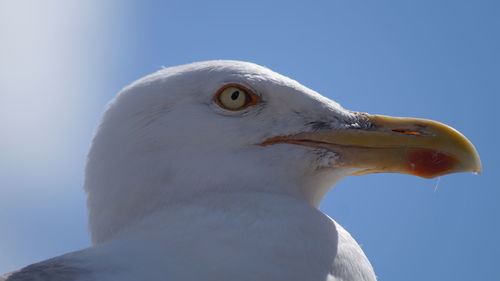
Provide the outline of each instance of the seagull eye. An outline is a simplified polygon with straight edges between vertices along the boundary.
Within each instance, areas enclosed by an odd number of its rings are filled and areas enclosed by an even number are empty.
[[[241,110],[253,105],[257,104],[259,100],[259,96],[255,94],[249,89],[240,85],[234,84],[228,84],[219,89],[215,95],[214,99],[217,104],[224,109],[228,110],[235,111]]]

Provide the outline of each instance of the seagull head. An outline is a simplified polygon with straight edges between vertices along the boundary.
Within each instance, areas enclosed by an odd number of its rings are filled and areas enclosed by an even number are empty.
[[[255,192],[281,194],[294,197],[315,206],[319,205],[326,192],[344,176],[386,172],[404,173],[428,178],[464,171],[480,172],[481,166],[477,152],[471,143],[457,131],[446,125],[429,120],[371,115],[344,109],[340,105],[293,80],[256,64],[236,61],[208,61],[163,69],[139,80],[127,87],[110,103],[93,140],[86,169],[85,188],[88,194],[89,220],[93,242],[98,243],[108,240],[129,224],[159,209],[202,197],[231,192]]]

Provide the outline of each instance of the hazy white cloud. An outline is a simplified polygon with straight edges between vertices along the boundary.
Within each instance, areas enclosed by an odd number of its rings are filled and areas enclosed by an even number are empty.
[[[105,3],[110,1],[65,1],[61,0],[39,1],[18,1],[0,1],[0,93],[0,118],[2,125],[0,132],[0,167],[3,172],[16,173],[29,170],[32,177],[34,173],[44,174],[57,172],[61,165],[61,161],[81,166],[84,159],[75,160],[73,156],[85,154],[86,146],[81,145],[82,151],[74,151],[76,143],[89,141],[88,128],[94,126],[93,121],[85,117],[93,99],[92,95],[99,87],[92,70],[101,59],[103,49],[109,48],[113,41],[113,34],[106,16],[109,10]],[[115,22],[118,16],[114,15]]]
[[[16,0],[0,1],[0,205],[2,209],[0,216],[0,274],[39,260],[60,254],[89,244],[85,229],[85,212],[83,192],[81,188],[84,163],[89,141],[103,103],[102,93],[109,85],[117,58],[108,55],[112,52],[116,57],[120,52],[116,45],[123,43],[119,30],[125,27],[119,9],[125,5],[117,5],[114,1]],[[60,212],[55,210],[63,205],[67,212],[54,219]],[[55,233],[64,233],[64,241],[54,237]]]

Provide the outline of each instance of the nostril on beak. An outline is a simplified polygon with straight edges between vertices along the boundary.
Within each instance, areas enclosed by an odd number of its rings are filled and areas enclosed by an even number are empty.
[[[391,131],[404,134],[409,135],[422,135],[422,133],[417,131],[414,131],[406,129],[394,129]]]

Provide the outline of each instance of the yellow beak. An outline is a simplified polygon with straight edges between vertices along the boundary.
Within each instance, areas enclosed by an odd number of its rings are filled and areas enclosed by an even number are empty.
[[[277,143],[289,143],[324,148],[337,153],[340,157],[334,166],[361,169],[353,175],[387,172],[409,174],[427,178],[431,178],[451,173],[466,172],[481,173],[481,162],[478,154],[472,143],[458,131],[444,124],[434,121],[425,119],[393,117],[377,115],[359,114],[371,125],[366,129],[326,129],[315,132],[300,133],[296,135],[275,137],[267,140],[260,145],[269,145]]]

